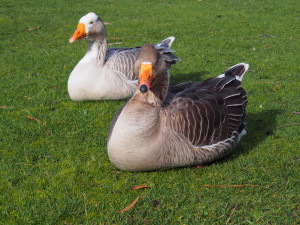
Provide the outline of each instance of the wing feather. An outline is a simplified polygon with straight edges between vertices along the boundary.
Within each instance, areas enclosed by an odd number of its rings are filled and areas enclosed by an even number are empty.
[[[106,54],[105,63],[108,68],[112,71],[123,75],[129,79],[134,80],[138,78],[134,74],[134,65],[141,47],[135,47],[133,48],[108,48]],[[157,44],[155,46],[165,61],[168,69],[170,69],[171,65],[176,64],[176,61],[182,60],[172,53],[175,51],[170,48],[175,38],[171,37],[165,39]]]
[[[110,68],[110,70],[120,73],[127,77],[128,79],[133,80],[137,79],[133,72],[134,63],[136,60],[140,48],[131,48],[127,49],[119,49],[117,50],[115,49],[107,55],[110,57],[107,57],[106,61],[106,65]]]
[[[241,82],[237,80],[234,76],[228,76],[221,78],[212,78],[200,83],[185,83],[182,87],[180,86],[169,89],[174,92],[170,94],[169,102],[164,106],[164,110],[166,110],[166,119],[167,127],[177,133],[182,135],[192,143],[193,145],[198,146],[210,145],[229,138],[236,132],[240,132],[244,126],[243,122],[245,115],[245,109],[247,102],[246,92],[241,87]]]

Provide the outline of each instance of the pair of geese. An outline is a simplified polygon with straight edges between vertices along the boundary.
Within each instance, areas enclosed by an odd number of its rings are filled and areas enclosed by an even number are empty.
[[[169,70],[172,64],[176,63],[179,59],[171,48],[174,37],[170,37],[155,45],[146,44],[142,47],[128,48],[108,48],[106,31],[103,21],[94,13],[89,13],[80,19],[75,32],[69,41],[71,43],[79,39],[87,38],[89,43],[87,53],[78,63],[70,75],[68,82],[68,91],[71,99],[76,101],[130,98],[118,111],[110,127],[107,146],[109,159],[117,168],[127,171],[147,171],[204,164],[220,158],[231,152],[246,132],[244,128],[245,109],[247,104],[246,92],[241,86],[241,81],[249,66],[245,62],[233,66],[217,77],[208,79],[203,82],[186,82],[173,86],[169,86]]]

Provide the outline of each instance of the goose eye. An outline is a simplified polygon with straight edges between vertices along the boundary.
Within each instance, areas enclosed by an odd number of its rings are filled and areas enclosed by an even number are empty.
[[[93,24],[93,21],[91,21],[90,24]]]

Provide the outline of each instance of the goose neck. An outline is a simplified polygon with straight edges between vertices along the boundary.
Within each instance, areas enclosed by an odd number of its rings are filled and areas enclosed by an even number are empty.
[[[95,40],[89,40],[89,43],[88,52],[93,54],[94,55],[96,59],[99,64],[103,65],[105,61],[107,48],[107,41],[104,39],[97,39]]]

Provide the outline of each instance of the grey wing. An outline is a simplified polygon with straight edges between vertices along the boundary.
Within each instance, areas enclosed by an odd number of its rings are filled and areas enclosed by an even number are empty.
[[[181,61],[182,60],[173,53],[175,52],[172,48],[171,50],[171,46],[173,42],[175,39],[175,37],[171,36],[167,38],[156,44],[155,47],[159,52],[163,58],[165,60],[167,69],[170,69],[173,64],[176,64],[177,61]]]
[[[110,70],[120,73],[128,78],[128,79],[133,80],[137,79],[133,72],[134,66],[135,60],[136,62],[137,55],[140,49],[139,47],[135,48],[118,48],[120,49],[114,48],[110,48],[107,53],[106,62],[106,66],[108,66]]]
[[[224,78],[212,78],[202,83],[194,84],[184,91],[177,94],[172,101],[166,108],[167,112],[167,127],[172,130],[186,137],[193,145],[198,146],[210,145],[231,137],[235,131],[236,132],[240,133],[244,127],[245,108],[247,103],[246,93],[240,86],[240,82],[233,77],[226,77]]]

